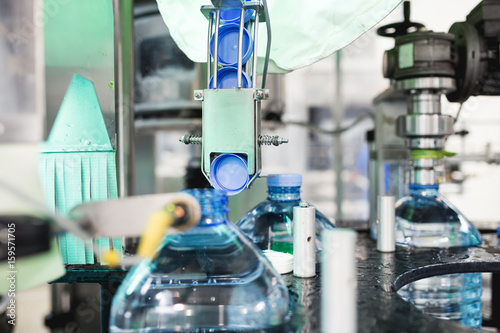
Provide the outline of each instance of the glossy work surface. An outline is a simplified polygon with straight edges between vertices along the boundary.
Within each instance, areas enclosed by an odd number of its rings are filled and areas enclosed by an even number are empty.
[[[376,251],[376,242],[368,237],[367,233],[361,232],[358,237],[357,259],[358,263],[358,328],[360,332],[478,332],[454,322],[439,320],[424,314],[398,296],[395,290],[408,283],[428,276],[461,272],[500,272],[500,249],[497,249],[497,239],[496,234],[484,235],[483,247],[471,248],[433,249],[396,247],[396,253],[381,253]],[[290,292],[295,307],[286,332],[319,332],[320,318],[320,283],[318,277],[310,279],[297,279],[290,274],[284,276]]]
[[[360,232],[358,236],[357,258],[358,262],[358,324],[359,332],[454,332],[478,332],[456,323],[440,320],[424,314],[398,296],[395,289],[415,280],[434,275],[462,272],[489,272],[500,273],[500,251],[497,247],[497,234],[483,234],[483,243],[482,247],[441,249],[419,249],[398,247],[395,253],[380,253],[376,251],[376,242],[369,238],[368,232]],[[283,275],[288,287],[292,303],[291,317],[282,332],[320,332],[320,286],[319,277],[300,279],[291,274]],[[80,270],[83,266],[72,265],[66,276],[56,282],[82,282],[90,277],[91,273]],[[116,272],[110,275],[101,273],[102,282],[107,282],[106,277],[116,278],[123,275]],[[86,274],[87,278],[79,280],[73,276]],[[100,282],[97,276],[88,282]]]

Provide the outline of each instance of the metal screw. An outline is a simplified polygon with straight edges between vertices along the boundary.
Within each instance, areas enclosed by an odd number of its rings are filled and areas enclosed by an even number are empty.
[[[200,91],[195,91],[194,98],[195,96],[195,100],[202,100],[203,98],[203,93]]]
[[[179,141],[184,143],[187,144],[202,144],[202,137],[198,135],[193,135],[187,134],[179,138]]]
[[[266,89],[263,90],[261,89],[255,91],[255,99],[258,100],[265,100],[269,98],[269,91]]]
[[[265,135],[260,135],[258,141],[260,145],[271,145],[278,146],[285,143],[288,143],[289,141],[288,139],[282,138],[276,135],[277,136]]]

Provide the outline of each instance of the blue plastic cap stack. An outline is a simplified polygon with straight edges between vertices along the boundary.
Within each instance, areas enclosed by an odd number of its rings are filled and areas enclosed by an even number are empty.
[[[239,24],[241,10],[238,8],[223,8],[221,11],[220,16],[221,20],[225,23],[235,23]],[[248,9],[245,12],[244,17],[244,21],[245,23],[252,18],[253,14],[254,14],[254,10]]]
[[[299,174],[273,174],[275,175],[270,175],[267,179],[267,183],[268,187],[300,187],[302,184],[302,176]]]
[[[239,24],[227,24],[219,27],[219,32],[218,61],[220,65],[227,66],[236,66],[238,61],[238,51],[239,29]],[[252,38],[247,30],[243,28],[242,53],[242,63],[245,64],[250,58],[252,54],[253,48]],[[210,42],[210,51],[213,58],[214,56],[214,49],[215,39],[213,35]]]
[[[218,54],[217,59],[218,65],[224,66],[217,71],[218,78],[217,85],[217,89],[233,89],[237,88],[238,70],[236,66],[238,66],[239,24],[231,23],[236,19],[239,23],[239,18],[240,8],[228,8],[221,12],[225,14],[227,20],[223,20],[224,24],[219,27],[218,38]],[[243,27],[242,44],[242,77],[241,88],[248,88],[252,86],[251,78],[246,73],[246,64],[252,56],[253,50],[253,40],[247,29]],[[214,59],[215,39],[215,32],[210,39],[210,54]],[[209,82],[209,89],[213,89],[213,76]],[[245,21],[249,19],[252,15],[253,10],[250,10],[250,15],[247,19],[247,10],[245,13]],[[231,15],[236,13],[236,16],[231,18]]]
[[[224,67],[218,70],[218,89],[228,89],[237,88],[237,67]],[[248,88],[252,86],[251,80],[246,73],[242,70],[242,88]],[[209,87],[211,90],[213,87],[213,76],[210,80]]]
[[[227,153],[218,156],[211,164],[210,173],[210,180],[213,187],[225,191],[229,195],[234,195],[239,193],[246,189],[249,181],[247,162],[244,158],[236,154],[231,153]]]

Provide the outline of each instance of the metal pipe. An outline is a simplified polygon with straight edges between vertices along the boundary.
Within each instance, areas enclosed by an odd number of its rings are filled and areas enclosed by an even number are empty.
[[[133,0],[113,0],[114,23],[115,65],[115,111],[117,143],[116,148],[118,191],[120,198],[133,194],[134,178],[134,96],[134,60],[133,43],[134,39],[133,30]]]
[[[254,38],[253,42],[254,42],[253,51],[253,55],[252,74],[252,87],[255,89],[257,86],[257,49],[258,35],[259,15],[259,9],[256,9],[255,13],[254,34]]]
[[[209,15],[209,20],[207,44],[207,88],[209,88],[209,84],[211,76],[211,67],[212,63],[211,61],[210,46],[210,42],[212,35],[213,19],[213,15],[211,12]]]
[[[336,174],[335,183],[336,192],[335,201],[337,209],[336,212],[336,221],[340,221],[342,217],[343,188],[342,172],[344,168],[343,163],[343,149],[342,136],[339,135],[334,138],[334,154],[335,164],[334,169]],[[338,131],[342,127],[342,123],[344,116],[344,108],[342,96],[342,83],[341,60],[341,50],[338,50],[335,56],[336,71],[335,74],[335,84],[333,116],[335,127]]]
[[[247,27],[246,27],[249,34],[251,38],[250,39],[250,44],[252,40],[253,42],[253,36],[251,32],[253,31],[254,23],[253,19],[252,21],[251,19],[248,23]],[[252,70],[252,62],[248,61],[246,66],[245,67],[245,72],[249,78],[250,76],[251,78]]]
[[[215,34],[214,39],[215,37],[214,44],[214,60],[213,79],[213,88],[216,89],[218,88],[218,56],[219,36],[220,12],[220,8],[216,8],[216,17]]]
[[[242,88],[242,64],[243,40],[244,18],[245,9],[243,5],[241,8],[240,19],[239,31],[238,42],[238,56],[237,77],[237,88],[240,89]]]
[[[270,56],[271,38],[272,37],[271,30],[271,26],[269,12],[267,5],[267,0],[262,0],[266,22],[267,36],[267,40],[266,53],[264,65],[263,69],[262,82],[262,89],[266,88],[265,87],[267,75],[268,65]]]

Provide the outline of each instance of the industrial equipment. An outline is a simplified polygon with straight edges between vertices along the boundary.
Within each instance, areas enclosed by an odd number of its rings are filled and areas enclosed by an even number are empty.
[[[92,311],[100,313],[102,332],[109,330],[109,307],[116,288],[134,264],[153,254],[166,234],[185,231],[200,221],[199,203],[167,186],[167,193],[134,196],[134,184],[140,193],[155,192],[155,138],[157,131],[184,131],[179,141],[190,145],[188,162],[178,168],[187,171],[188,187],[201,181],[192,181],[195,168],[201,171],[200,177],[229,195],[248,194],[264,177],[262,146],[290,143],[276,151],[282,151],[295,144],[301,148],[291,152],[293,163],[313,154],[293,136],[281,135],[282,127],[301,125],[320,133],[339,135],[353,127],[342,124],[337,113],[334,131],[321,128],[330,111],[298,85],[302,99],[315,99],[306,106],[327,114],[314,124],[305,124],[303,118],[284,121],[286,112],[264,129],[261,112],[271,93],[266,87],[270,72],[285,73],[307,65],[346,46],[389,13],[400,0],[382,1],[353,0],[322,12],[318,9],[329,4],[321,1],[303,6],[316,6],[314,11],[295,11],[303,0],[286,2],[259,0],[211,0],[196,9],[197,19],[204,19],[202,46],[196,43],[200,30],[181,43],[179,31],[167,32],[158,12],[176,15],[175,2],[180,13],[196,1],[143,0],[71,2],[59,0],[8,0],[0,8],[0,268],[13,264],[8,249],[12,224],[16,224],[18,286],[28,289],[45,282],[52,283],[53,312],[45,322],[55,332],[65,329],[82,311],[61,290],[62,284],[101,284],[100,304]],[[322,310],[331,308],[321,291],[332,292],[336,298],[334,318],[346,319],[346,330],[396,332],[454,331],[471,332],[467,327],[425,315],[395,293],[415,281],[438,275],[493,272],[492,319],[482,323],[500,328],[498,293],[500,266],[499,242],[492,224],[482,229],[483,247],[395,248],[391,236],[380,240],[379,248],[368,236],[366,223],[354,224],[336,219],[337,228],[358,228],[358,235],[350,231],[328,234],[316,258],[338,258],[348,261],[349,275],[337,276],[338,265],[320,280],[311,263],[307,279],[283,275],[293,307],[287,308],[285,284],[253,244],[241,235],[238,227],[211,229],[214,242],[192,244],[190,237],[211,223],[206,218],[200,226],[177,237],[183,240],[178,247],[167,245],[168,255],[141,264],[150,271],[135,280],[133,301],[142,302],[161,282],[166,289],[155,294],[155,312],[149,319],[175,331],[180,326],[170,320],[184,320],[182,328],[196,330],[191,310],[171,301],[182,286],[183,296],[197,309],[215,301],[197,294],[210,289],[207,271],[224,280],[216,297],[222,297],[209,320],[211,329],[224,329],[230,304],[233,318],[244,315],[246,328],[263,318],[261,300],[247,301],[257,294],[244,289],[248,276],[233,277],[220,270],[227,263],[249,269],[243,273],[257,276],[264,266],[267,276],[264,290],[277,297],[279,306],[259,328],[316,332],[332,323]],[[434,32],[411,20],[409,2],[404,3],[404,21],[379,28],[379,35],[394,38],[394,47],[384,53],[383,75],[390,80],[390,88],[375,98],[374,131],[368,134],[370,146],[370,225],[373,237],[377,237],[377,196],[386,195],[402,198],[408,191],[405,182],[433,190],[442,181],[447,139],[455,134],[457,117],[445,113],[442,100],[462,104],[472,96],[500,96],[500,1],[482,0],[463,21],[454,23],[447,32]],[[45,139],[73,74],[79,81],[95,88],[92,103],[103,118],[107,157],[116,157],[116,167],[110,167],[106,181],[116,182],[116,199],[87,202],[71,207],[65,204],[66,216],[47,209],[37,174],[39,156],[38,143]],[[104,260],[94,264],[63,263],[54,236],[67,232],[84,240],[94,237],[122,237],[108,251],[99,246],[87,246],[88,256],[101,255]],[[283,19],[273,21],[272,10],[283,12],[281,5],[305,22],[322,27],[341,21],[340,30],[308,31],[291,34],[298,44],[283,44],[288,26],[300,23]],[[313,188],[325,198],[335,186],[338,212],[351,195],[322,177]],[[236,251],[244,247],[258,260],[225,260],[224,247]],[[59,183],[63,197],[78,181],[90,183],[83,173],[74,172],[82,177]],[[53,176],[80,165],[68,156],[54,170]],[[265,235],[282,236],[293,219],[288,215],[282,228],[261,230]],[[24,23],[39,13],[45,14],[44,24],[34,24],[28,37]],[[294,49],[304,37],[312,40],[311,34],[321,35],[312,44],[315,52],[305,54],[304,44]],[[392,197],[388,197],[379,218],[393,221]],[[167,276],[177,269],[173,281],[149,275],[157,269]],[[339,167],[332,179],[352,181]],[[278,50],[271,51],[271,37],[281,36]],[[115,323],[127,322],[126,313],[115,312]],[[329,161],[317,167],[342,166],[342,160]],[[285,109],[294,107],[305,114],[307,107],[291,105],[281,101]],[[343,84],[338,56],[336,85]],[[288,236],[284,252],[293,252],[293,244]],[[122,245],[125,254],[122,259],[112,248]],[[226,203],[218,208],[228,224]],[[50,202],[61,205],[64,200],[50,194]],[[0,315],[6,302],[13,297],[0,297]],[[476,278],[474,291],[477,302],[480,280]],[[294,200],[299,198],[300,188],[293,185]],[[343,282],[324,288],[334,277]],[[327,152],[329,141],[323,140],[321,153]],[[2,293],[11,283],[2,277]],[[0,329],[13,329],[0,318]],[[481,243],[481,236],[474,230],[475,244]],[[321,49],[325,36],[333,41]],[[349,30],[353,7],[356,18]],[[306,202],[301,210],[314,210]],[[289,60],[287,49],[298,59]],[[127,297],[127,290],[121,290],[122,301]],[[280,135],[265,133],[269,127]],[[197,290],[198,281],[208,284]],[[347,314],[342,315],[344,296]],[[203,47],[203,59],[199,60],[199,49]],[[279,165],[286,171],[294,165]],[[287,187],[277,186],[279,195]],[[213,253],[221,267],[210,258]],[[97,199],[80,197],[82,202]],[[134,140],[139,151],[134,156]],[[185,251],[193,256],[185,261]],[[225,294],[227,288],[238,292]],[[238,294],[238,303],[230,298]],[[270,212],[262,209],[262,217]]]
[[[265,87],[271,38],[266,2],[254,1],[241,2],[237,1],[214,1],[212,6],[204,6],[200,8],[208,20],[207,63],[207,89],[194,91],[195,100],[203,101],[202,112],[202,136],[185,135],[179,141],[189,144],[202,144],[201,168],[203,173],[215,188],[223,189],[231,194],[237,194],[249,186],[260,174],[262,166],[261,157],[261,145],[279,145],[289,141],[280,137],[261,134],[261,101],[269,98],[269,92]],[[236,63],[236,86],[228,89],[219,89],[221,71],[219,70],[220,58],[219,53],[229,53],[237,50]],[[221,15],[229,10],[240,11],[238,36],[231,45],[221,45]],[[267,49],[261,88],[257,88],[257,59],[258,31],[260,22],[266,22],[268,31]],[[244,31],[246,42],[253,52],[251,59],[244,59]],[[244,27],[246,22],[245,15],[249,12],[255,12],[246,24],[251,32],[251,36]]]
[[[405,165],[404,159],[408,161],[408,171],[407,180],[410,184],[433,185],[442,181],[443,157],[452,155],[445,151],[445,143],[447,138],[454,133],[455,118],[441,113],[441,99],[444,94],[450,102],[464,103],[470,96],[485,95],[499,95],[494,78],[498,70],[498,41],[500,6],[499,2],[486,0],[478,4],[467,17],[467,21],[454,23],[447,34],[428,30],[422,24],[409,21],[410,12],[409,1],[404,2],[404,12],[405,18],[403,22],[384,26],[378,29],[379,36],[396,38],[394,48],[385,52],[383,68],[384,77],[391,79],[391,87],[374,101],[377,106],[375,131],[376,161],[376,179],[372,179],[375,191],[379,195],[395,195],[398,199],[405,194],[401,187]],[[376,206],[372,195],[371,207],[373,211]],[[393,167],[384,169],[386,165],[396,165]],[[395,134],[404,140],[395,138]]]

